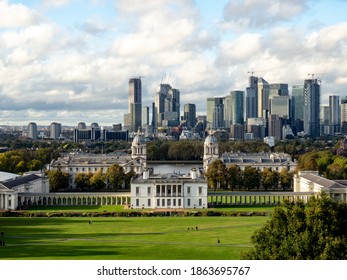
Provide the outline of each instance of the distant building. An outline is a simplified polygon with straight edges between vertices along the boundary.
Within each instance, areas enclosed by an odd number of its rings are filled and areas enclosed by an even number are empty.
[[[60,138],[62,131],[61,124],[56,122],[52,122],[50,126],[50,138],[56,140]]]
[[[320,109],[320,86],[317,79],[306,79],[304,85],[304,133],[310,137],[319,137],[320,135],[319,111]]]
[[[138,77],[134,78],[130,78],[129,80],[129,84],[128,107],[128,112],[124,117],[124,125],[129,132],[136,132],[138,129],[142,124],[142,86],[141,77]]]
[[[30,122],[28,126],[28,132],[27,136],[33,140],[37,140],[37,124],[34,122]]]
[[[191,129],[192,128],[194,128],[196,124],[196,105],[194,104],[185,104],[184,107],[184,114],[183,118],[186,122],[186,126]]]

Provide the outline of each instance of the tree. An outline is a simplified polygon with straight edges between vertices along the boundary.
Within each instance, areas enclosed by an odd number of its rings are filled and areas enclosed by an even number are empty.
[[[90,180],[93,175],[91,172],[87,173],[79,172],[81,173],[77,173],[75,177],[75,182],[77,189],[89,189],[90,187]]]
[[[286,169],[282,169],[279,175],[280,177],[280,184],[283,190],[291,189],[293,184],[293,178],[294,176],[292,172],[288,172],[288,170]]]
[[[104,189],[106,185],[105,180],[105,174],[103,174],[102,170],[99,170],[95,173],[94,173],[90,179],[90,187],[95,190],[100,190]]]
[[[125,181],[125,173],[123,167],[117,164],[114,164],[109,167],[108,168],[105,175],[109,187],[110,187],[114,190],[116,190],[122,188],[123,184]]]
[[[279,180],[279,176],[278,172],[274,171],[272,171],[268,168],[264,168],[264,169],[261,173],[261,182],[264,189],[265,187],[265,190],[272,189],[274,189],[278,187]]]
[[[49,184],[50,191],[57,191],[63,189],[65,189],[69,187],[69,174],[61,171],[59,170],[53,170],[48,172]]]
[[[210,186],[214,189],[218,189],[222,188],[226,185],[227,179],[227,169],[223,161],[219,160],[214,160],[209,166],[206,175],[209,185]]]
[[[231,164],[228,168],[228,175],[227,180],[231,190],[237,189],[241,189],[241,188],[243,184],[243,173],[241,169],[238,165],[235,164]]]
[[[265,225],[254,233],[251,238],[254,248],[243,254],[243,258],[247,259],[262,260],[272,259],[293,260],[297,259],[308,260],[347,259],[347,205],[343,203],[337,203],[324,193],[318,197],[311,197],[306,205],[301,202],[296,203],[290,202],[286,202],[281,206],[277,206],[273,211],[272,216]]]
[[[244,178],[243,182],[245,187],[249,190],[255,189],[259,189],[259,188],[261,184],[261,176],[260,171],[256,168],[252,166],[246,166],[243,173],[244,177],[242,178]]]

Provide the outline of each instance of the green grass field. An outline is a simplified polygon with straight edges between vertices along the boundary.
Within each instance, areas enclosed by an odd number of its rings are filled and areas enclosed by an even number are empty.
[[[240,259],[242,252],[250,248],[250,237],[254,231],[262,226],[268,217],[251,217],[138,217],[130,218],[122,217],[102,218],[92,218],[93,223],[89,225],[90,218],[18,218],[0,218],[0,231],[6,234],[0,238],[5,241],[5,246],[0,248],[0,259],[31,259],[40,260],[47,259],[56,260],[60,259],[67,260],[140,260],[150,259],[159,260],[195,260]],[[220,245],[217,244],[217,238],[221,241]]]

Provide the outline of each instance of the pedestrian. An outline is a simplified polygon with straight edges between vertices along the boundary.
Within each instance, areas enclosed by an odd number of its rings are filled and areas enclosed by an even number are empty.
[[[198,231],[198,226],[196,226],[196,231]]]
[[[217,242],[217,244],[220,245],[220,239],[218,237]]]

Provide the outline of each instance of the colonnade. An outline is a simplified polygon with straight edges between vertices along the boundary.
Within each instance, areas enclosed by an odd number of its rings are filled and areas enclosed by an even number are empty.
[[[51,206],[55,205],[64,206],[74,206],[81,205],[85,206],[106,205],[130,205],[131,198],[130,193],[121,193],[123,194],[115,193],[51,193],[43,194],[27,193],[23,193],[18,196],[18,207],[24,206],[39,205]]]
[[[301,201],[305,203],[308,201],[309,197],[314,194],[310,192],[301,193],[285,192],[246,192],[222,193],[214,192],[209,194],[208,200],[209,206],[224,205],[228,206],[233,205],[277,205],[282,203],[287,200],[294,202]]]

